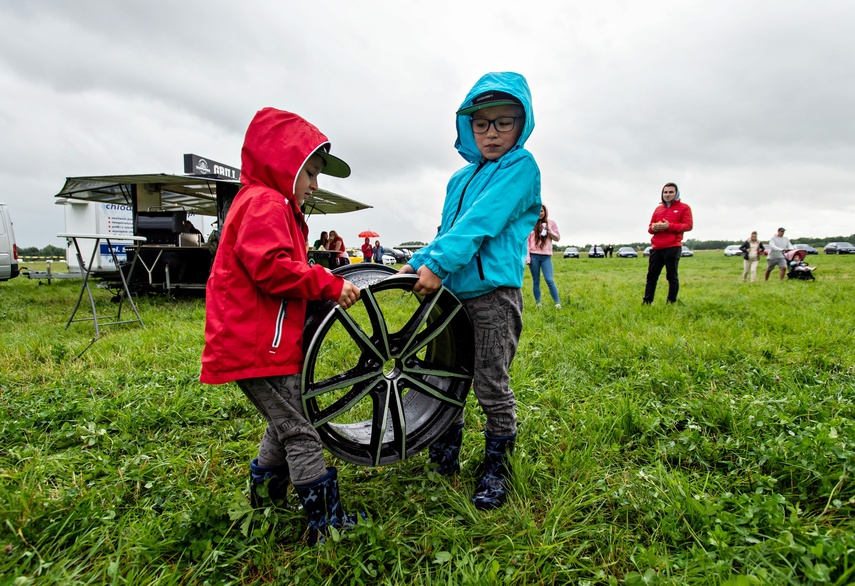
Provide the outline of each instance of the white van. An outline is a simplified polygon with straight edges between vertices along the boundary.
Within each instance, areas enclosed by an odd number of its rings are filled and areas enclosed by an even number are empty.
[[[17,249],[13,229],[12,222],[6,204],[0,203],[0,281],[4,281],[16,277],[19,273]]]

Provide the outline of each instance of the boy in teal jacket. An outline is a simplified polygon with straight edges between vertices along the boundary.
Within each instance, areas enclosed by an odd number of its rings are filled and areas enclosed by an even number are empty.
[[[457,113],[457,138],[455,147],[468,164],[453,175],[448,184],[439,233],[429,245],[415,253],[401,272],[419,274],[414,292],[427,295],[444,286],[455,294],[467,309],[475,333],[475,366],[473,390],[486,416],[484,473],[471,499],[477,508],[497,508],[505,502],[510,471],[508,457],[512,451],[517,430],[514,394],[509,385],[509,370],[517,348],[522,328],[522,285],[525,265],[527,237],[538,218],[541,206],[540,172],[532,154],[523,147],[535,126],[530,91],[524,76],[516,73],[502,72],[485,74],[469,92]],[[462,440],[463,412],[459,419],[430,449],[430,456],[440,473],[448,475],[459,471],[458,456]]]

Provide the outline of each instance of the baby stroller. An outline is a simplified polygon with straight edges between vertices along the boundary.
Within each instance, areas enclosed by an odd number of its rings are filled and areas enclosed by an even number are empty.
[[[788,279],[815,280],[813,272],[817,267],[810,267],[804,260],[807,251],[797,249],[786,252],[785,257],[787,261],[788,271],[787,275]]]

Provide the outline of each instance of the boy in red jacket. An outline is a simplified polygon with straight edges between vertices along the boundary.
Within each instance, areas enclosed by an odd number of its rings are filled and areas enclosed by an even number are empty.
[[[691,208],[680,200],[679,189],[675,183],[666,183],[661,192],[661,202],[654,211],[647,231],[653,235],[651,239],[651,250],[643,304],[649,304],[653,302],[658,279],[664,265],[669,286],[667,298],[668,303],[676,302],[679,289],[678,264],[681,257],[683,234],[693,229],[693,220]]]
[[[218,250],[207,285],[205,341],[200,381],[209,384],[223,384],[234,380],[268,422],[255,459],[250,463],[251,497],[254,507],[261,503],[258,486],[267,483],[267,497],[274,502],[285,500],[288,483],[292,480],[309,520],[311,545],[324,535],[328,526],[342,527],[356,520],[343,512],[339,499],[336,468],[326,468],[319,434],[304,416],[301,400],[301,373],[304,359],[302,338],[307,300],[333,300],[346,309],[359,299],[359,288],[319,265],[309,266],[307,252],[308,229],[300,207],[317,188],[319,173],[345,178],[351,173],[347,163],[329,154],[330,142],[318,129],[294,113],[267,108],[258,111],[248,127],[242,151],[241,187],[231,206],[220,237]]]

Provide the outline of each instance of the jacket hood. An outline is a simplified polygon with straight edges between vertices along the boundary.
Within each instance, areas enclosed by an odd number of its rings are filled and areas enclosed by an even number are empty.
[[[241,163],[241,184],[246,185],[261,184],[277,191],[291,200],[294,194],[296,177],[308,158],[319,148],[329,149],[329,139],[314,126],[297,114],[268,107],[258,111],[253,118],[247,130],[242,150]]]
[[[480,78],[468,93],[458,110],[466,108],[472,105],[475,98],[484,92],[497,90],[511,94],[520,101],[525,112],[524,128],[516,145],[508,152],[523,148],[533,129],[535,124],[532,106],[531,92],[525,77],[520,74],[512,72],[497,72],[487,74]],[[482,156],[477,147],[469,121],[472,117],[468,115],[458,115],[456,121],[458,136],[455,142],[455,147],[463,158],[471,163],[480,163]]]

